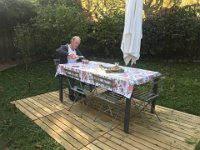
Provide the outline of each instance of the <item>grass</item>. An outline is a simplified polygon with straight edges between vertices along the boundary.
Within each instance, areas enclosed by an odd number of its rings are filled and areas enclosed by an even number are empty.
[[[40,128],[36,125],[29,119],[19,111],[9,102],[26,97],[43,93],[56,90],[58,87],[57,79],[54,76],[55,72],[55,68],[52,61],[42,61],[30,65],[28,71],[25,70],[25,66],[21,65],[14,68],[9,69],[0,73],[0,149],[18,149],[29,150],[33,149],[56,150],[64,149],[60,145],[51,138]],[[152,62],[150,63],[139,61],[135,67],[152,70],[158,71],[165,75],[166,79],[164,85],[164,90],[158,100],[158,104],[178,110],[190,113],[196,115],[200,116],[200,64],[178,64],[174,63]],[[200,150],[200,143],[199,143],[195,150]]]
[[[63,148],[51,138],[41,129],[19,111],[12,105],[10,103],[11,101],[23,98],[29,96],[35,95],[49,91],[56,90],[58,85],[54,76],[55,72],[55,67],[53,66],[53,62],[44,61],[44,62],[35,63],[30,65],[28,72],[26,72],[24,64],[11,69],[5,71],[0,73],[0,149],[3,149],[9,147],[9,149],[17,149],[24,150],[41,149],[48,150],[52,149],[59,150]]]

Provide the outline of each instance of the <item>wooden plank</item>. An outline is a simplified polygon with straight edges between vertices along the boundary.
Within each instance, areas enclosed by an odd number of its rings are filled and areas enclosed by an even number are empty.
[[[163,120],[169,121],[175,123],[186,127],[187,128],[191,128],[189,129],[194,128],[199,128],[200,124],[200,123],[196,123],[190,119],[189,118],[187,119],[183,117],[182,118],[178,116],[171,116],[168,114],[163,113],[160,118]]]
[[[176,118],[176,119],[181,121],[186,122],[189,120],[191,121],[189,122],[196,125],[200,125],[200,118],[199,116],[195,116],[193,115],[190,117],[186,116],[189,114],[185,113],[183,115],[179,115],[179,113],[177,111],[173,110],[170,111],[162,110],[157,110],[157,112],[159,111],[159,113],[162,117],[166,118],[170,118],[172,119]],[[167,107],[166,109],[168,109]],[[182,111],[181,113],[183,113]],[[191,115],[190,113],[189,115]]]
[[[43,115],[38,112],[34,109],[25,103],[23,102],[25,101],[21,101],[20,100],[16,101],[16,102],[25,108],[31,113],[35,115],[35,116],[39,118],[39,117],[43,117]]]
[[[111,135],[110,133],[112,132],[113,134],[113,130],[111,131],[110,131],[104,135],[103,136],[108,139],[109,139],[114,142],[127,149],[139,149],[131,145],[125,141],[123,136],[119,136],[119,137]]]
[[[158,121],[156,117],[149,113],[142,113],[142,115],[145,115],[145,119],[148,118],[147,120],[148,124],[153,125],[151,126],[156,126],[156,128],[159,128],[166,131],[170,133],[172,133],[181,137],[185,138],[189,138],[197,135],[198,133],[198,132],[200,133],[198,130],[198,128],[191,126],[193,125],[189,125],[186,123],[182,123],[177,120],[178,119],[171,117],[174,119],[172,119],[168,116],[170,118],[164,118],[161,113],[159,116],[162,121],[161,123]],[[139,119],[135,119],[137,123],[138,120]],[[141,120],[140,118],[139,123]],[[189,122],[188,120],[187,122]]]
[[[59,97],[59,95],[56,95],[52,93],[49,93],[48,96],[52,98],[54,101],[59,102],[60,102]],[[64,101],[70,101],[68,97],[69,96],[64,93],[63,96],[64,94],[63,99],[64,97]]]
[[[64,93],[63,100],[63,102],[66,106],[67,104],[73,102],[69,99],[68,95],[68,91]],[[51,96],[55,101],[60,102],[59,99],[59,94],[57,93],[58,94],[53,93],[50,93],[49,96]]]
[[[59,103],[62,107],[63,103],[61,101],[60,103],[59,97],[55,97],[51,95],[51,93],[47,94],[45,94],[41,95],[41,96],[46,98],[51,101],[51,102],[56,104],[59,105]]]
[[[57,91],[53,92],[52,92],[49,94],[55,97],[55,98],[59,98],[59,92]],[[68,94],[68,91],[66,91],[66,94]]]
[[[85,145],[89,144],[89,142],[86,136],[85,138],[83,134],[83,137],[80,133],[79,135],[80,132],[76,132],[76,129],[75,131],[73,130],[72,129],[74,125],[72,124],[67,124],[70,126],[68,126],[61,122],[58,118],[64,119],[62,118],[57,115],[54,117],[52,116],[54,115],[50,115],[46,117],[50,120],[50,121],[54,123],[60,128],[66,132],[74,138],[81,143],[83,144],[81,145]]]
[[[30,107],[34,109],[38,112],[43,116],[45,116],[49,114],[43,110],[39,107],[33,103],[29,101],[27,100],[29,99],[25,99],[23,102],[30,106]]]
[[[67,107],[65,106],[61,103],[58,104],[51,101],[51,99],[45,96],[40,96],[40,98],[41,98],[43,102],[47,103],[54,108],[55,108],[60,111],[61,110],[65,109]]]
[[[60,104],[61,105],[62,104],[64,107],[69,108],[69,107],[73,102],[68,98],[64,98],[63,102],[62,103],[60,102],[59,97],[55,97],[50,94],[48,95],[43,95],[49,98],[52,102],[58,104],[59,105]]]
[[[98,123],[99,122],[98,124],[101,124],[105,126],[107,128],[111,128],[110,124],[111,125],[110,123],[106,123],[106,122],[100,119],[98,119]],[[88,117],[93,117],[94,119],[94,113],[92,113],[92,116],[90,113],[86,113],[91,116]],[[81,105],[78,104],[76,104],[76,107]],[[83,106],[81,106],[80,109],[78,110],[83,109],[81,107]],[[100,115],[103,116],[108,116],[104,114],[105,115]],[[96,102],[95,101],[95,103],[96,103]],[[74,108],[74,107],[73,106],[73,108]],[[84,119],[84,116],[83,117]],[[109,118],[109,120],[110,120],[110,119]],[[118,125],[118,122],[117,123]]]
[[[140,118],[134,116],[134,122],[131,122],[130,127],[130,134],[124,133],[122,124],[110,131],[110,127],[111,123],[101,118],[94,123],[92,119],[97,111],[93,108],[89,108],[83,117],[81,119],[78,115],[77,110],[83,109],[83,106],[78,101],[71,112],[66,109],[68,108],[67,103],[61,103],[58,99],[58,92],[56,91],[20,100],[14,102],[17,108],[21,111],[27,116],[31,119],[38,123],[39,126],[43,126],[44,130],[52,137],[61,144],[66,148],[69,149],[66,145],[71,145],[72,149],[87,149],[85,150],[94,149],[142,149],[147,150],[154,149],[158,150],[169,149],[177,150],[178,149],[183,150],[187,150],[194,149],[195,145],[188,144],[185,140],[192,138],[196,138],[200,137],[200,122],[198,122],[200,117],[195,116],[163,107],[158,106],[158,114],[162,121],[161,124],[154,115],[146,112],[144,114],[148,122],[145,122]],[[43,116],[48,115],[44,118],[36,119]],[[123,115],[120,119],[123,121]],[[91,106],[96,108],[98,106]]]
[[[110,121],[112,120],[110,116],[109,116],[105,113],[104,112],[100,113],[99,117],[95,120],[97,121],[93,121],[98,110],[96,108],[96,110],[93,108],[92,108],[89,106],[87,110],[83,116],[81,117],[84,119],[88,121],[89,122],[94,122],[95,125],[101,125],[101,128],[102,126],[105,130],[112,129],[110,128],[119,124],[119,121],[117,120],[114,122]],[[81,107],[80,105],[77,105],[77,109],[80,106]]]
[[[56,106],[57,106],[61,107],[59,108],[60,110],[63,109],[68,109],[69,107],[73,102],[71,100],[69,101],[63,101],[62,103],[59,101],[60,100],[50,95],[43,95],[43,98],[44,96],[47,100],[52,101],[50,102]]]
[[[165,127],[167,126],[162,126],[162,124],[157,124],[157,126],[155,122],[155,124],[151,123],[153,124],[148,123],[148,128],[155,131],[162,133],[166,135],[182,141],[185,141],[186,138],[193,137],[180,132],[177,132],[176,130],[169,128]],[[142,126],[146,126],[145,125],[144,123],[139,121],[135,121],[138,125]]]
[[[79,125],[78,127],[75,120],[75,122],[71,122],[69,121],[65,118],[64,118],[61,116],[57,114],[52,114],[52,116],[57,117],[57,119],[70,128],[75,132],[79,134],[83,137],[89,141],[93,141],[95,139],[92,135],[88,134],[89,133],[85,131],[87,131],[90,129],[82,129],[86,127],[83,126],[79,127]]]
[[[81,128],[81,130],[82,130],[91,136],[95,138],[99,137],[101,135],[97,132],[99,131],[97,129],[96,132],[92,131],[91,129],[87,127],[82,123],[81,122],[79,118],[79,121],[78,121],[73,118],[69,116],[64,114],[65,113],[59,112],[59,115],[63,117],[69,121],[69,122],[73,122],[76,127]]]
[[[43,110],[49,114],[54,113],[54,111],[53,111],[47,107],[45,106],[47,105],[43,105],[40,103],[31,98],[27,98],[28,101],[31,102],[42,109]]]
[[[109,132],[108,134],[112,136],[113,137],[119,138],[121,137],[125,142],[127,137],[128,138],[134,141],[144,145],[150,148],[158,150],[168,149],[172,149],[172,147],[170,147],[170,146],[163,143],[159,142],[155,140],[151,140],[151,138],[141,138],[141,134],[139,134],[136,132],[134,132],[129,135],[128,135],[121,130],[120,130],[118,128],[114,129],[115,130]]]
[[[45,106],[51,110],[55,112],[58,111],[59,111],[61,110],[57,108],[56,109],[55,104],[50,104],[52,103],[47,100],[45,100],[45,98],[38,96],[36,96],[37,100],[34,101],[36,101],[40,103],[40,104]]]
[[[102,149],[98,147],[92,143],[89,144],[85,147],[88,148],[90,150],[100,150]]]
[[[53,106],[60,110],[62,110],[68,108],[68,106],[64,105],[63,104],[63,103],[55,101],[53,98],[45,95],[40,96],[43,98],[44,98],[45,101],[48,102]]]
[[[103,131],[101,132],[108,131],[109,129],[109,128],[104,126],[104,125],[97,122],[95,122],[90,118],[94,118],[94,116],[93,117],[92,114],[87,113],[87,117],[86,115],[83,116],[81,120],[80,120],[78,116],[74,116],[74,120],[75,119],[82,122],[83,124],[88,126],[89,128],[94,129],[94,131],[98,130],[99,132]],[[64,110],[61,112],[68,114],[70,114],[70,112],[66,110]],[[93,116],[94,114],[94,113],[93,111]]]
[[[158,123],[158,122],[157,118],[153,117],[149,118],[148,116],[148,122],[152,124],[157,127],[164,128],[168,128],[169,130],[173,130],[184,134],[186,134],[182,136],[186,137],[184,136],[194,136],[194,134],[198,131],[196,131],[193,129],[188,128],[184,127],[181,127],[183,126],[176,124],[178,123],[172,123],[167,121],[169,120],[163,120],[162,118],[162,121]]]
[[[175,114],[179,116],[184,117],[191,118],[200,119],[200,117],[195,115],[180,111],[174,109],[161,106],[157,105],[157,109],[160,110],[161,110],[167,113],[171,113],[173,115],[174,114],[175,116]]]
[[[111,140],[108,139],[103,136],[102,136],[99,138],[97,139],[102,142],[107,144],[109,146],[117,150],[125,150],[127,149],[119,145]]]
[[[131,124],[130,127],[130,129],[134,131],[138,131],[140,133],[144,135],[149,136],[152,138],[167,144],[169,145],[173,145],[176,148],[182,149],[183,150],[194,149],[194,146],[192,145],[190,145],[186,143],[173,138],[166,135],[163,135],[162,133],[154,131],[155,130],[149,130],[148,128],[140,126],[136,124]]]
[[[79,150],[91,150],[89,148],[85,147],[81,149]]]
[[[114,148],[112,148],[104,143],[98,140],[94,140],[96,141],[92,142],[94,145],[102,149],[107,150],[114,150]]]
[[[150,137],[152,136],[144,135],[143,134],[136,132],[138,131],[133,131],[135,132],[131,133],[131,137],[132,135],[139,138],[143,141],[145,141],[149,142],[152,148],[156,147],[154,148],[157,149],[168,149],[172,150],[173,148],[174,150],[177,149],[173,147],[164,143],[159,141],[152,138]],[[118,128],[117,128],[113,131],[112,131],[108,133],[114,136],[119,137],[121,136],[117,134],[121,134],[122,137],[126,137],[127,136],[126,133],[123,132],[123,130],[121,130]],[[153,144],[154,146],[151,145]]]
[[[113,137],[110,139],[114,142],[118,142],[118,144],[121,144],[119,145],[127,149],[136,150],[141,149],[136,146],[136,148],[134,144],[134,146],[130,144],[130,143],[125,140],[123,136],[118,136],[120,137],[115,138],[117,137]],[[109,133],[114,131],[110,131],[108,134],[109,136],[110,134]],[[107,134],[105,134],[105,138],[107,135]]]
[[[67,141],[73,146],[78,149],[83,148],[84,146],[70,135],[64,131],[53,122],[52,122],[46,118],[40,118],[40,120],[50,127],[55,132],[65,139]]]
[[[72,113],[68,111],[64,111],[66,110],[59,112],[58,113],[59,115],[64,117],[68,116],[76,120],[74,121],[77,122],[77,121],[84,125],[85,126],[90,129],[94,132],[98,130],[98,129],[100,129],[95,126],[90,122],[85,121],[84,119],[80,118]]]
[[[53,130],[47,125],[40,120],[39,119],[37,120],[33,121],[45,131],[54,139],[66,149],[75,150],[76,150],[78,149],[73,146],[67,141]]]
[[[188,121],[186,120],[190,120],[190,122],[198,124],[200,124],[200,117],[198,116],[193,115],[188,113],[179,111],[165,107],[159,106],[157,106],[156,109],[157,110],[163,113],[164,114],[171,115],[169,116],[177,117],[179,118]]]
[[[16,102],[15,105],[19,110],[32,120],[34,120],[38,118],[33,114],[30,112],[25,108],[23,106]]]
[[[50,92],[49,93],[57,95],[59,98],[59,91],[57,89],[56,91]],[[66,93],[68,93],[68,89],[66,88],[65,87]]]
[[[130,145],[133,147],[140,149],[147,150],[151,150],[151,148],[147,146],[146,146],[142,143],[138,143],[138,141],[135,141],[130,138],[131,136],[128,135],[130,134],[125,134],[127,135],[123,136],[119,134],[118,135],[117,139],[118,138],[123,140],[121,141],[125,142],[123,143],[121,144],[126,145],[124,143],[128,143]],[[108,133],[110,133],[109,131]],[[117,135],[116,133],[115,135]]]
[[[195,124],[191,124],[190,125],[189,120],[186,122],[178,121],[174,118],[175,119],[170,118],[166,118],[161,116],[160,118],[161,120],[169,122],[173,124],[177,124],[178,126],[182,126],[184,128],[192,130],[197,130],[198,128],[198,126],[195,127]]]

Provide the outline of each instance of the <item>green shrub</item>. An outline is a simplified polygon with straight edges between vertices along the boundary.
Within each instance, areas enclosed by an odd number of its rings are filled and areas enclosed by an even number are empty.
[[[55,4],[53,5],[48,5],[44,7],[43,6],[38,9],[37,13],[37,17],[35,18],[35,22],[34,26],[37,30],[41,37],[42,41],[40,47],[42,47],[43,54],[49,57],[51,55],[54,53],[56,48],[60,46],[61,42],[63,44],[69,41],[71,37],[75,35],[79,35],[82,39],[84,42],[84,38],[87,34],[87,23],[84,17],[82,12],[79,7],[77,7],[69,5],[70,6],[63,4]]]
[[[35,6],[28,0],[0,0],[0,55],[0,61],[15,60],[17,55],[16,52],[16,50],[13,43],[14,35],[14,28],[17,24],[21,23],[29,23],[30,18],[33,18],[36,14],[35,10]]]
[[[36,55],[36,50],[34,49],[35,47],[35,41],[33,29],[26,24],[22,24],[17,26],[16,25],[14,32],[15,30],[15,33],[14,44],[18,54],[19,54],[20,57],[26,65],[26,69],[27,69],[29,61],[30,61],[31,57],[32,56]]]
[[[37,16],[31,20],[32,25],[27,26],[32,29],[35,46],[33,51],[47,57],[55,56],[55,50],[61,43],[64,44],[69,41],[72,36],[79,35],[82,39],[82,43],[80,47],[81,51],[87,56],[105,57],[114,58],[122,58],[122,53],[120,48],[124,24],[124,10],[119,7],[114,3],[106,4],[106,10],[96,5],[90,17],[94,16],[93,20],[87,20],[88,18],[84,13],[79,2],[70,0],[40,0],[37,4]],[[199,16],[200,12],[199,5],[190,5],[192,6],[178,7],[174,7],[167,12],[169,13],[157,13],[149,17],[144,19],[143,26],[143,37],[141,47],[141,58],[147,57],[152,58],[156,57],[162,59],[185,59],[189,60],[200,59],[200,49],[199,45],[200,39],[200,20]]]
[[[98,15],[97,21],[92,21],[89,25],[90,30],[88,35],[87,36],[87,41],[85,41],[86,47],[90,49],[88,53],[91,55],[99,57],[110,58],[120,58],[118,57],[123,55],[122,54],[120,48],[122,35],[123,31],[124,17],[124,12],[119,9],[116,9],[115,7],[107,10],[106,12],[100,9],[98,11]]]
[[[155,56],[155,57],[171,59],[184,59],[191,60],[200,58],[200,49],[199,45],[200,39],[200,19],[198,15],[200,11],[199,6],[198,8],[196,4],[192,6],[187,6],[182,8],[178,8],[175,10],[168,13],[163,16],[156,16],[149,18],[144,21],[143,28],[143,36],[142,47],[141,52],[148,57]]]
[[[141,47],[141,58],[148,57],[148,58],[171,59],[179,60],[180,59],[189,61],[196,59],[200,59],[200,49],[199,45],[200,39],[200,24],[199,11],[200,13],[199,5],[189,5],[191,6],[179,7],[169,9],[169,12],[164,14],[160,13],[148,18],[144,19],[143,26],[143,37]],[[90,26],[91,30],[87,37],[87,41],[86,42],[88,50],[88,53],[100,57],[118,58],[122,58],[122,54],[120,48],[123,30],[124,24],[124,12],[113,8],[112,8],[106,12],[98,11],[99,14],[101,14],[97,22],[92,23]]]

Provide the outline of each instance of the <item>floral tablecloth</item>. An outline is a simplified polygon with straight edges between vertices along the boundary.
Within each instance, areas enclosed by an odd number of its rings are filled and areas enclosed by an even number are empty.
[[[120,66],[121,67],[124,69],[124,73],[107,73],[98,66],[103,65],[107,67],[113,67],[114,65],[112,64],[100,62],[92,61],[90,61],[89,64],[78,63],[60,64],[58,65],[57,69],[56,76],[60,74],[63,75],[65,75],[65,69],[73,70],[74,71],[79,72],[80,76],[82,82],[95,85],[94,84],[92,74],[94,74],[105,77],[109,79],[113,79],[115,83],[115,88],[113,89],[115,93],[121,94],[127,98],[129,98],[131,97],[134,86],[134,85],[138,85],[143,84],[148,82],[154,78],[159,76],[162,75],[158,72],[157,72],[146,70],[135,68]]]

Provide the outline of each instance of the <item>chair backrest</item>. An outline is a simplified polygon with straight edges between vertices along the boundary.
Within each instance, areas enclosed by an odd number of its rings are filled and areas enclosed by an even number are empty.
[[[157,77],[153,79],[150,91],[151,92],[155,93],[155,90],[154,89],[156,85],[157,87],[156,86],[157,90],[156,94],[158,94],[158,96],[163,89],[163,85],[165,77],[163,76],[160,77]]]
[[[115,90],[115,83],[114,79],[108,79],[104,77],[96,75],[93,74],[93,76],[94,84],[96,85],[95,88],[96,96],[101,99],[103,99],[103,100],[108,102],[114,104],[118,103],[122,98],[123,100],[123,96],[119,94],[115,93],[114,88]],[[100,86],[100,89],[99,87],[97,91],[97,86]]]
[[[73,78],[77,80],[81,80],[80,79],[79,73],[72,70],[66,69],[64,69],[67,77]]]
[[[71,88],[72,88],[71,79],[75,79],[75,80],[79,81],[78,85],[79,84],[78,86],[82,88],[83,88],[82,84],[80,80],[80,76],[78,72],[71,70],[67,69],[63,69],[65,70],[65,75],[66,73],[68,83],[70,87]]]
[[[105,88],[113,91],[114,87],[115,87],[114,84],[114,80],[105,78],[105,77],[100,76],[96,75],[93,74],[93,80],[95,85],[101,85]]]
[[[56,71],[57,69],[57,67],[60,63],[60,59],[53,59],[54,64],[56,67]]]

